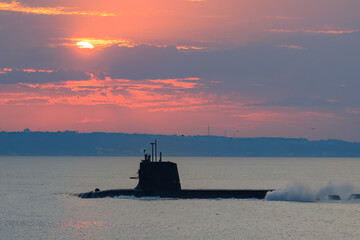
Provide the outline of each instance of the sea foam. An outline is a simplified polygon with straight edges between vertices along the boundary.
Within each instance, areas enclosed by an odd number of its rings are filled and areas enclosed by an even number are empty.
[[[307,202],[311,202],[324,201],[329,200],[328,195],[339,195],[343,200],[347,200],[350,196],[350,195],[354,193],[355,187],[350,183],[334,184],[333,182],[329,182],[326,186],[322,187],[315,187],[310,184],[298,183],[294,183],[281,190],[277,190],[270,192],[266,194],[265,200],[272,201],[288,201]]]

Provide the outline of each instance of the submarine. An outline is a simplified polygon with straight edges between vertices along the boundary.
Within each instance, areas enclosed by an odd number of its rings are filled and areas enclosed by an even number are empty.
[[[181,186],[177,165],[176,163],[162,160],[162,154],[160,151],[159,160],[157,158],[157,141],[155,140],[154,142],[150,143],[152,148],[152,154],[147,154],[145,149],[144,152],[144,159],[140,161],[140,166],[136,177],[129,177],[133,179],[138,179],[138,185],[133,189],[116,189],[104,190],[96,189],[93,191],[77,194],[79,198],[101,198],[122,196],[126,196],[139,198],[148,197],[170,198],[179,199],[264,199],[267,193],[274,190],[258,190],[250,189],[232,190],[210,189],[182,189]]]

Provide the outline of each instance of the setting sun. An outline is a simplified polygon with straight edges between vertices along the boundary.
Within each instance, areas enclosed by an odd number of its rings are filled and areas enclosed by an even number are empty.
[[[80,48],[93,49],[94,47],[91,43],[87,42],[77,42],[77,46]]]

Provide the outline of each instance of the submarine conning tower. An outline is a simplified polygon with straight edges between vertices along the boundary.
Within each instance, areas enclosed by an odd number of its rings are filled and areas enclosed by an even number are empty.
[[[169,161],[165,162],[162,161],[162,154],[160,151],[160,158],[161,159],[157,160],[157,142],[155,139],[155,142],[151,143],[152,147],[152,155],[148,154],[147,155],[144,149],[144,157],[145,159],[140,162],[140,167],[138,173],[139,183],[135,189],[140,190],[151,193],[152,192],[160,192],[158,191],[168,192],[181,191],[181,186],[178,171],[177,164]],[[154,153],[154,146],[155,148],[155,156]]]

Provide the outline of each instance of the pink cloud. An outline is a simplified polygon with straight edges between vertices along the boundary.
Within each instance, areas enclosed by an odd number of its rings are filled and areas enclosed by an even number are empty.
[[[265,18],[269,19],[282,20],[297,20],[301,18],[290,16],[266,16]]]
[[[360,108],[347,107],[346,110],[347,113],[353,114],[357,115],[360,114]]]
[[[89,123],[93,123],[96,122],[94,123],[105,121],[103,119],[89,118],[85,117],[87,118],[82,119],[80,122],[84,124]]]
[[[0,91],[0,100],[2,104],[25,104],[30,98],[39,97],[48,100],[44,101],[33,102],[33,104],[44,104],[49,105],[58,104],[81,105],[90,105],[109,104],[134,108],[146,108],[150,111],[153,108],[165,108],[176,106],[179,108],[186,106],[206,104],[216,100],[213,95],[204,92],[192,93],[186,91],[197,88],[199,89],[203,88],[205,83],[198,78],[165,79],[147,80],[137,80],[115,79],[107,78],[103,80],[93,78],[89,80],[77,81],[66,81],[50,83],[23,83],[3,85],[3,92]]]
[[[295,120],[306,119],[318,120],[331,119],[340,119],[342,118],[334,114],[319,112],[305,112],[298,109],[280,108],[275,111],[253,111],[254,109],[248,113],[238,114],[233,115],[234,117],[241,118],[248,121],[261,122],[270,122],[268,121],[277,122],[286,122]]]
[[[336,103],[341,102],[339,100],[335,99],[326,99],[327,102],[332,103]]]

